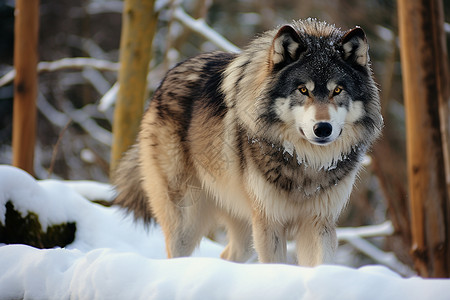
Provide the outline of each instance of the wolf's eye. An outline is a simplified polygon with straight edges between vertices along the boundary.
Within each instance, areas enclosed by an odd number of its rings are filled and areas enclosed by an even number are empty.
[[[300,87],[299,90],[301,94],[308,96],[308,89],[305,87]]]
[[[336,87],[333,92],[333,96],[339,95],[342,91],[342,88],[338,87]]]

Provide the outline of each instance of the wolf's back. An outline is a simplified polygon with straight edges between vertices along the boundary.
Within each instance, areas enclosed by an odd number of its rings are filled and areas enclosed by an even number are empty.
[[[112,179],[117,195],[114,203],[127,209],[128,212],[133,212],[136,219],[142,218],[146,223],[153,219],[152,207],[154,198],[148,196],[150,184],[143,182],[146,173],[153,176],[155,170],[144,163],[152,160],[152,153],[158,157],[158,162],[150,165],[160,164],[167,153],[172,153],[162,165],[165,172],[162,176],[170,181],[177,181],[179,176],[187,171],[178,170],[178,174],[167,174],[165,167],[177,169],[179,167],[173,162],[188,162],[192,159],[187,155],[193,151],[189,142],[191,135],[196,135],[192,128],[192,114],[202,115],[196,130],[197,134],[203,136],[205,120],[216,117],[215,121],[220,122],[223,113],[226,109],[219,88],[222,78],[222,72],[236,55],[222,52],[213,52],[204,54],[188,59],[169,70],[159,87],[155,92],[148,108],[144,115],[141,123],[139,137],[135,144],[126,152],[113,173]]]
[[[150,206],[146,195],[141,184],[141,176],[139,160],[139,149],[137,144],[135,144],[127,151],[121,160],[116,170],[114,170],[114,174],[112,179],[116,189],[117,195],[116,199],[114,200],[114,204],[121,206],[127,209],[128,212],[133,212],[136,219],[142,218],[146,223],[151,222],[152,216]]]

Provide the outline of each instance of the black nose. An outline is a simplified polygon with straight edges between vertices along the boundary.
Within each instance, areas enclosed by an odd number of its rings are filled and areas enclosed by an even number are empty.
[[[319,122],[314,125],[313,130],[315,135],[320,138],[325,138],[330,136],[332,132],[332,126],[330,123],[326,122]]]

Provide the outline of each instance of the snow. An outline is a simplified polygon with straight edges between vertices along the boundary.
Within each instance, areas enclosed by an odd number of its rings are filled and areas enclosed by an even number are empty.
[[[418,277],[404,278],[383,266],[368,266],[357,269],[334,265],[326,265],[310,268],[286,265],[242,264],[233,263],[218,259],[223,246],[204,238],[193,257],[169,260],[165,258],[163,234],[158,226],[147,227],[140,223],[134,223],[131,216],[125,215],[116,207],[103,207],[86,199],[109,200],[114,196],[108,185],[89,182],[69,182],[50,180],[37,181],[25,172],[10,166],[0,166],[0,222],[5,223],[5,202],[12,200],[16,209],[25,215],[29,211],[36,211],[43,226],[65,222],[76,222],[77,228],[75,242],[63,248],[41,250],[25,245],[0,245],[0,299],[220,299],[447,299],[450,292],[450,280],[440,280],[422,279]],[[341,232],[350,237],[352,232]]]

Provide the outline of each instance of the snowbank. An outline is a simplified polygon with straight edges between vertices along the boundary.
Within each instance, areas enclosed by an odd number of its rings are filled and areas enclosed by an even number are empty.
[[[16,209],[25,215],[29,210],[38,213],[42,226],[67,222],[77,222],[76,240],[65,248],[40,250],[24,245],[4,245],[0,247],[0,299],[235,299],[448,299],[450,292],[450,280],[426,280],[419,278],[403,278],[383,266],[371,266],[355,269],[339,266],[322,266],[311,268],[283,265],[237,264],[217,259],[223,247],[204,238],[195,257],[169,260],[165,259],[163,235],[158,227],[146,229],[144,225],[133,223],[132,218],[124,215],[116,208],[106,208],[88,201],[81,193],[98,196],[101,189],[106,194],[111,193],[104,187],[89,183],[88,189],[59,181],[50,180],[36,181],[24,171],[8,166],[0,166],[0,222],[4,223],[6,202],[12,199]]]

